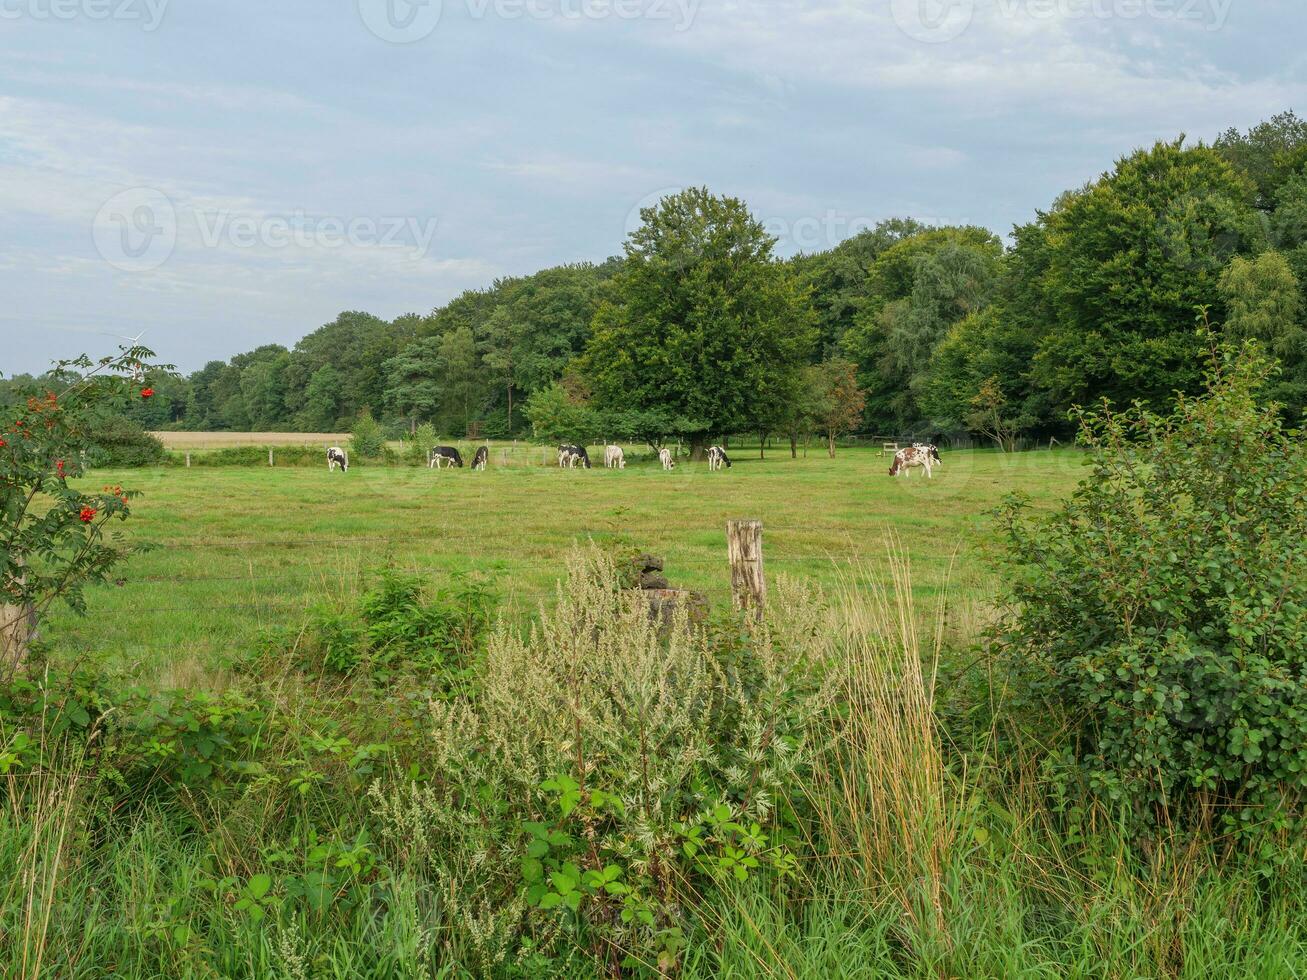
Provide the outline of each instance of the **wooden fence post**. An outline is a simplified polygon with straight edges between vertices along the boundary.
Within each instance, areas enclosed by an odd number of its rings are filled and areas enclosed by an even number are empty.
[[[188,450],[185,455],[185,464],[187,468],[191,468],[191,455]]]
[[[268,464],[271,468],[274,464],[273,459],[273,449],[269,447],[268,454]]]
[[[753,609],[754,620],[761,620],[766,597],[766,586],[764,574],[762,532],[762,522],[758,520],[729,520],[726,528],[728,555],[731,571],[731,581],[734,607],[738,609]]]

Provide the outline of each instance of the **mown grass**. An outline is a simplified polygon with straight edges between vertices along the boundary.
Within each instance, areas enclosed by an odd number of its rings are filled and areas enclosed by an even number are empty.
[[[733,451],[734,467],[719,474],[685,461],[668,473],[635,451],[625,471],[567,470],[540,464],[548,448],[495,446],[487,472],[356,465],[346,474],[299,467],[164,468],[94,472],[86,481],[141,489],[125,536],[154,549],[126,565],[116,585],[92,591],[87,619],[56,610],[43,629],[50,646],[60,652],[104,651],[180,682],[221,668],[265,626],[298,626],[311,606],[353,597],[369,570],[386,564],[427,574],[474,573],[485,576],[508,604],[529,611],[550,598],[565,556],[576,542],[592,540],[604,547],[647,550],[665,557],[672,584],[705,591],[716,604],[729,600],[724,527],[730,517],[761,518],[765,526],[765,555],[771,569],[834,582],[846,560],[878,555],[886,530],[899,534],[913,557],[918,592],[931,594],[952,566],[952,589],[965,630],[968,604],[983,604],[992,589],[979,554],[986,540],[987,511],[1013,488],[1051,505],[1080,478],[1080,455],[1072,450],[1018,454],[968,451],[949,452],[933,478],[890,479],[886,461],[871,449],[842,449],[833,461],[817,450],[795,460],[777,446],[759,460],[757,446]]]

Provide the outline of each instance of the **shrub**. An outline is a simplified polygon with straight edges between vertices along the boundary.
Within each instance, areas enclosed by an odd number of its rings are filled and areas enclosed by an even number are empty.
[[[162,442],[134,421],[119,415],[110,415],[97,420],[88,430],[87,465],[94,467],[132,467],[153,465],[162,461],[166,455]]]
[[[365,408],[360,414],[352,429],[350,450],[355,457],[381,457],[385,448],[385,436],[381,427],[376,421],[369,410]]]
[[[430,449],[436,444],[437,434],[434,427],[429,423],[423,423],[417,427],[412,437],[405,442],[403,456],[406,463],[423,466],[427,464],[427,455]]]
[[[1143,823],[1168,819],[1201,798],[1244,804],[1222,811],[1245,823],[1292,812],[1290,808],[1255,810],[1300,798],[1307,766],[1307,483],[1298,435],[1283,430],[1276,406],[1258,400],[1272,369],[1254,348],[1213,352],[1205,393],[1195,400],[1180,396],[1171,415],[1161,417],[1139,407],[1119,414],[1104,410],[1080,415],[1082,439],[1090,451],[1090,470],[1067,504],[1046,520],[1033,517],[1024,501],[1011,498],[1000,512],[1006,547],[999,564],[1009,584],[1007,613],[999,634],[1007,655],[1024,675],[1031,695],[1064,708],[1072,736],[1066,754],[1098,794]]]

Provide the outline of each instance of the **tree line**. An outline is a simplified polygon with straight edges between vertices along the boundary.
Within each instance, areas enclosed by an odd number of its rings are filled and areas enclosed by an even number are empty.
[[[475,428],[484,437],[683,439],[696,446],[730,432],[828,437],[850,429],[907,435],[969,432],[1010,449],[1021,436],[1066,435],[1069,408],[1103,400],[1159,406],[1201,385],[1202,345],[1195,321],[1201,314],[1231,339],[1257,338],[1281,363],[1274,394],[1296,418],[1307,401],[1307,124],[1289,110],[1242,132],[1232,128],[1209,145],[1177,139],[1131,152],[1095,181],[1066,192],[1004,240],[984,227],[926,225],[909,218],[889,219],[822,252],[779,259],[772,238],[742,201],[693,187],[644,210],[620,257],[551,268],[466,292],[426,315],[407,314],[388,321],[360,311],[345,312],[288,348],[271,343],[189,374],[153,376],[154,398],[131,409],[134,420],[151,429],[340,431],[367,413],[392,431],[427,425],[454,436]],[[2,400],[32,378],[0,381]]]

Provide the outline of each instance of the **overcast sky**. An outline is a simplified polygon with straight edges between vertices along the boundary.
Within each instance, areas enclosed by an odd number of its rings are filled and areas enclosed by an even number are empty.
[[[287,344],[348,308],[389,316],[429,310],[465,289],[550,265],[617,254],[637,208],[668,190],[696,183],[743,198],[780,238],[782,253],[823,248],[886,216],[982,224],[1005,234],[1064,190],[1096,177],[1129,149],[1181,134],[1208,141],[1228,125],[1248,126],[1282,109],[1307,107],[1307,4],[1292,0],[425,0],[0,0],[0,373],[42,370],[56,357],[113,351],[116,335],[136,336],[187,371],[269,341]]]

